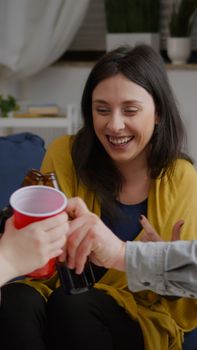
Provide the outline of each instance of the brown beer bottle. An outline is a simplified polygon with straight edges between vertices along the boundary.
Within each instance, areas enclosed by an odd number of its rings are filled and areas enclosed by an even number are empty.
[[[57,189],[60,190],[60,189],[57,179],[56,174],[53,172],[49,172],[44,174],[43,175],[43,183],[45,186],[49,186]]]
[[[42,173],[39,171],[35,169],[30,169],[27,173],[21,185],[21,187],[29,186],[34,185],[43,185],[43,181],[44,177]]]
[[[60,262],[57,258],[56,263],[56,269],[57,269],[62,286],[66,294],[78,294],[87,291],[92,287],[95,282],[95,279],[91,264],[90,262],[87,262],[84,271],[80,274],[76,274],[74,269],[70,269],[66,266],[66,262]],[[43,184],[47,186],[53,187],[60,190],[60,189],[55,172],[51,172],[43,174],[44,179],[43,180]]]

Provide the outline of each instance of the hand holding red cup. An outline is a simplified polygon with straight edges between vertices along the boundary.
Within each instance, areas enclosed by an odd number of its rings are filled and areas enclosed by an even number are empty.
[[[66,207],[67,203],[67,199],[65,195],[60,191],[51,187],[45,186],[41,186],[37,185],[35,186],[30,186],[21,188],[13,193],[10,198],[10,204],[14,211],[14,223],[16,228],[22,228],[26,226],[31,223],[45,219],[56,215],[63,212]],[[49,262],[42,267],[28,274],[29,277],[36,278],[47,278],[51,276],[55,271],[55,258],[48,261]]]

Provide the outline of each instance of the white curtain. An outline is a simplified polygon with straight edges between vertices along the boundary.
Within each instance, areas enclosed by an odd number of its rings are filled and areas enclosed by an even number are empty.
[[[0,78],[4,78],[19,79],[33,75],[49,65],[64,53],[71,42],[79,28],[84,18],[90,0],[0,0]]]

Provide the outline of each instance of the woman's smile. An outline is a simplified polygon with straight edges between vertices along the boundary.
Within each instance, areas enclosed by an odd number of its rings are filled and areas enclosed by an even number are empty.
[[[125,145],[129,143],[134,137],[135,136],[123,136],[119,137],[107,136],[108,139],[111,144],[116,146]]]

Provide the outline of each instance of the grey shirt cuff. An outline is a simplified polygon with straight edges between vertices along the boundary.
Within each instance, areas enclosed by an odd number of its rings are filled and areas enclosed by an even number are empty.
[[[151,290],[159,294],[164,295],[178,296],[194,298],[197,297],[197,286],[194,286],[194,281],[188,282],[188,272],[184,273],[185,265],[176,264],[179,256],[180,250],[184,249],[185,245],[185,242],[180,242],[175,244],[163,242],[149,242],[145,243],[141,242],[126,242],[126,253],[125,257],[126,271],[128,282],[128,286],[131,291],[136,292],[144,290]],[[191,259],[191,255],[188,251],[188,259]]]

